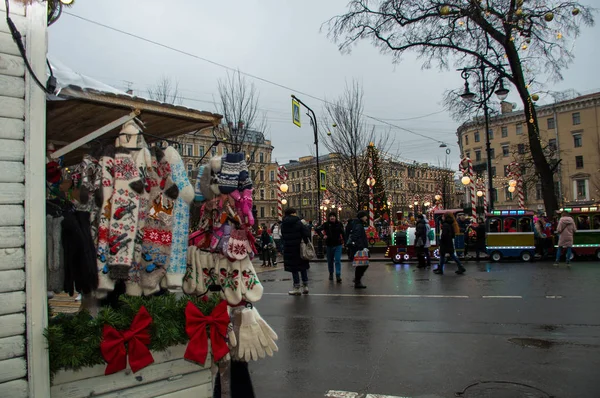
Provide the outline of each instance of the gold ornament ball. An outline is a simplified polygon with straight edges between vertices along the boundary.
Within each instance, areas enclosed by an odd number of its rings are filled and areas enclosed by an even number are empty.
[[[551,12],[549,12],[545,14],[544,18],[547,22],[551,22],[554,18],[554,14]]]
[[[572,11],[572,15],[575,16],[579,14],[580,12],[581,11],[577,8],[574,8]]]
[[[445,5],[440,8],[440,13],[442,16],[446,16],[450,14],[450,7]]]
[[[522,47],[523,50],[526,50],[528,48],[527,44],[523,44]]]
[[[533,94],[531,97],[533,101],[538,101],[539,99],[539,95],[537,94]]]
[[[520,8],[518,8],[515,13],[515,15],[519,17],[523,16],[523,10]]]
[[[530,118],[529,121],[530,124],[533,124],[534,123],[534,119],[532,118]]]

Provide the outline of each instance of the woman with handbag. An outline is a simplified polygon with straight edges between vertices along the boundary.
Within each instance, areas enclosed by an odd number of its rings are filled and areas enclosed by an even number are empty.
[[[358,289],[363,289],[367,287],[362,284],[362,278],[368,267],[368,242],[365,230],[365,225],[369,216],[364,210],[357,213],[357,219],[352,221],[352,227],[348,241],[348,251],[351,258],[353,258],[353,265],[355,268],[355,272],[354,287]]]
[[[285,212],[285,216],[282,221],[281,228],[281,232],[284,243],[284,267],[285,271],[291,272],[293,280],[293,289],[288,294],[297,296],[309,293],[307,271],[310,267],[309,260],[302,257],[301,252],[301,246],[303,242],[306,245],[310,244],[310,231],[302,222],[298,216],[296,210],[292,208],[288,208]],[[300,283],[301,279],[302,285]]]

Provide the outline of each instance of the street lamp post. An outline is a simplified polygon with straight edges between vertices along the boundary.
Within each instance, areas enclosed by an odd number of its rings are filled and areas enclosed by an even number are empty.
[[[319,208],[321,202],[320,183],[320,171],[319,154],[318,131],[317,120],[314,111],[294,95],[290,96],[308,110],[307,114],[311,121],[313,128],[314,138],[314,142],[316,154],[316,182],[317,200],[315,204],[315,208],[317,215],[318,225],[322,223],[321,214]],[[324,258],[323,243],[322,238],[318,234],[316,253],[318,259]]]
[[[471,72],[478,71],[480,75],[480,92],[484,113],[485,126],[486,148],[487,161],[486,168],[487,168],[488,192],[489,199],[488,202],[489,211],[493,210],[494,205],[492,169],[491,148],[489,133],[489,124],[488,91],[486,75],[485,73],[487,68],[485,64],[482,61],[478,67],[471,67],[459,69],[457,70],[461,71],[461,76],[465,82],[465,90],[461,97],[464,101],[473,102],[476,96],[474,93],[470,92],[469,87],[468,80]],[[502,78],[499,79],[499,88],[494,92],[500,101],[505,100],[509,93],[509,90],[504,87]]]

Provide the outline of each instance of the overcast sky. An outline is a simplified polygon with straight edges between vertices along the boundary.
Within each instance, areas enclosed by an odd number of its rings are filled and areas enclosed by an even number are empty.
[[[356,78],[363,83],[365,95],[365,113],[448,143],[451,152],[450,159],[455,166],[459,157],[455,134],[457,125],[442,108],[441,101],[445,90],[463,87],[458,72],[440,72],[436,69],[421,70],[421,63],[409,54],[399,66],[392,64],[390,56],[382,55],[367,42],[362,42],[348,55],[341,54],[334,43],[320,29],[323,22],[346,9],[346,0],[305,0],[301,2],[286,0],[225,0],[215,1],[169,0],[116,0],[88,1],[78,0],[69,12],[243,71],[297,90],[296,95],[313,108],[319,117],[323,114],[321,102],[298,93],[303,92],[319,98],[332,99],[340,95],[347,81]],[[215,111],[217,80],[226,76],[227,71],[220,67],[63,14],[49,30],[49,54],[76,71],[121,89],[126,89],[126,81],[131,83],[136,94],[145,95],[148,87],[153,85],[162,74],[177,79],[186,106],[208,111]],[[305,116],[302,129],[291,123],[290,91],[261,81],[254,81],[260,93],[260,106],[266,113],[269,128],[266,132],[275,147],[273,157],[281,163],[309,154],[313,147],[312,130]],[[561,83],[548,87],[553,90],[575,89],[582,92],[590,92],[600,87],[597,69],[600,62],[597,40],[600,36],[600,26],[585,28],[574,49],[576,60]],[[445,152],[436,143],[392,127],[396,149],[403,158],[436,164],[445,157]],[[389,130],[378,122],[367,121],[381,131]],[[403,120],[433,113],[437,114],[416,120]],[[600,7],[600,0],[591,0],[591,6]],[[511,94],[509,101],[519,102],[517,98]]]

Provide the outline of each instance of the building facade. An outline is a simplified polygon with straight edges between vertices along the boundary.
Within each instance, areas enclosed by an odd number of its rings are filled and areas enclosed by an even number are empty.
[[[554,169],[555,177],[555,187],[560,204],[575,202],[597,201],[600,197],[600,92],[537,107],[540,140],[548,161]],[[494,207],[498,209],[518,208],[517,192],[512,193],[508,191],[508,168],[512,161],[518,163],[523,176],[524,185],[525,207],[535,211],[544,209],[541,188],[530,154],[525,116],[523,111],[513,111],[510,103],[502,103],[502,114],[490,118],[490,136],[494,195]],[[461,155],[468,157],[472,160],[475,172],[485,178],[487,168],[486,161],[485,130],[483,118],[478,118],[460,126],[457,131],[458,142],[461,149]]]
[[[273,147],[270,140],[265,139],[262,133],[255,131],[249,131],[245,136],[246,142],[242,145],[242,149],[246,154],[250,174],[254,188],[253,199],[258,218],[257,225],[263,224],[270,225],[277,221],[277,212],[276,179],[278,164],[272,161],[272,155]],[[179,150],[191,181],[195,181],[198,166],[200,161],[205,162],[213,156],[224,156],[232,146],[225,141],[213,147],[215,137],[211,129],[179,136],[175,140],[179,145]]]
[[[328,154],[319,157],[320,169],[326,171],[328,191],[321,191],[321,202],[318,201],[318,190],[316,160],[314,156],[301,157],[297,160],[291,160],[286,166],[288,173],[288,178],[287,182],[289,189],[285,196],[288,201],[287,205],[295,208],[301,216],[316,223],[319,219],[319,215],[331,211],[336,211],[341,219],[348,219],[356,216],[358,206],[344,199],[350,191],[366,192],[366,175],[363,182],[363,190],[341,170],[340,162],[336,154]],[[380,166],[382,174],[385,193],[391,215],[400,212],[406,214],[414,212],[415,208],[421,212],[425,210],[425,202],[431,207],[436,203],[435,197],[438,193],[441,197],[439,204],[451,209],[455,204],[454,171],[426,164],[406,163],[382,158]],[[327,210],[322,210],[320,206],[326,206]]]

